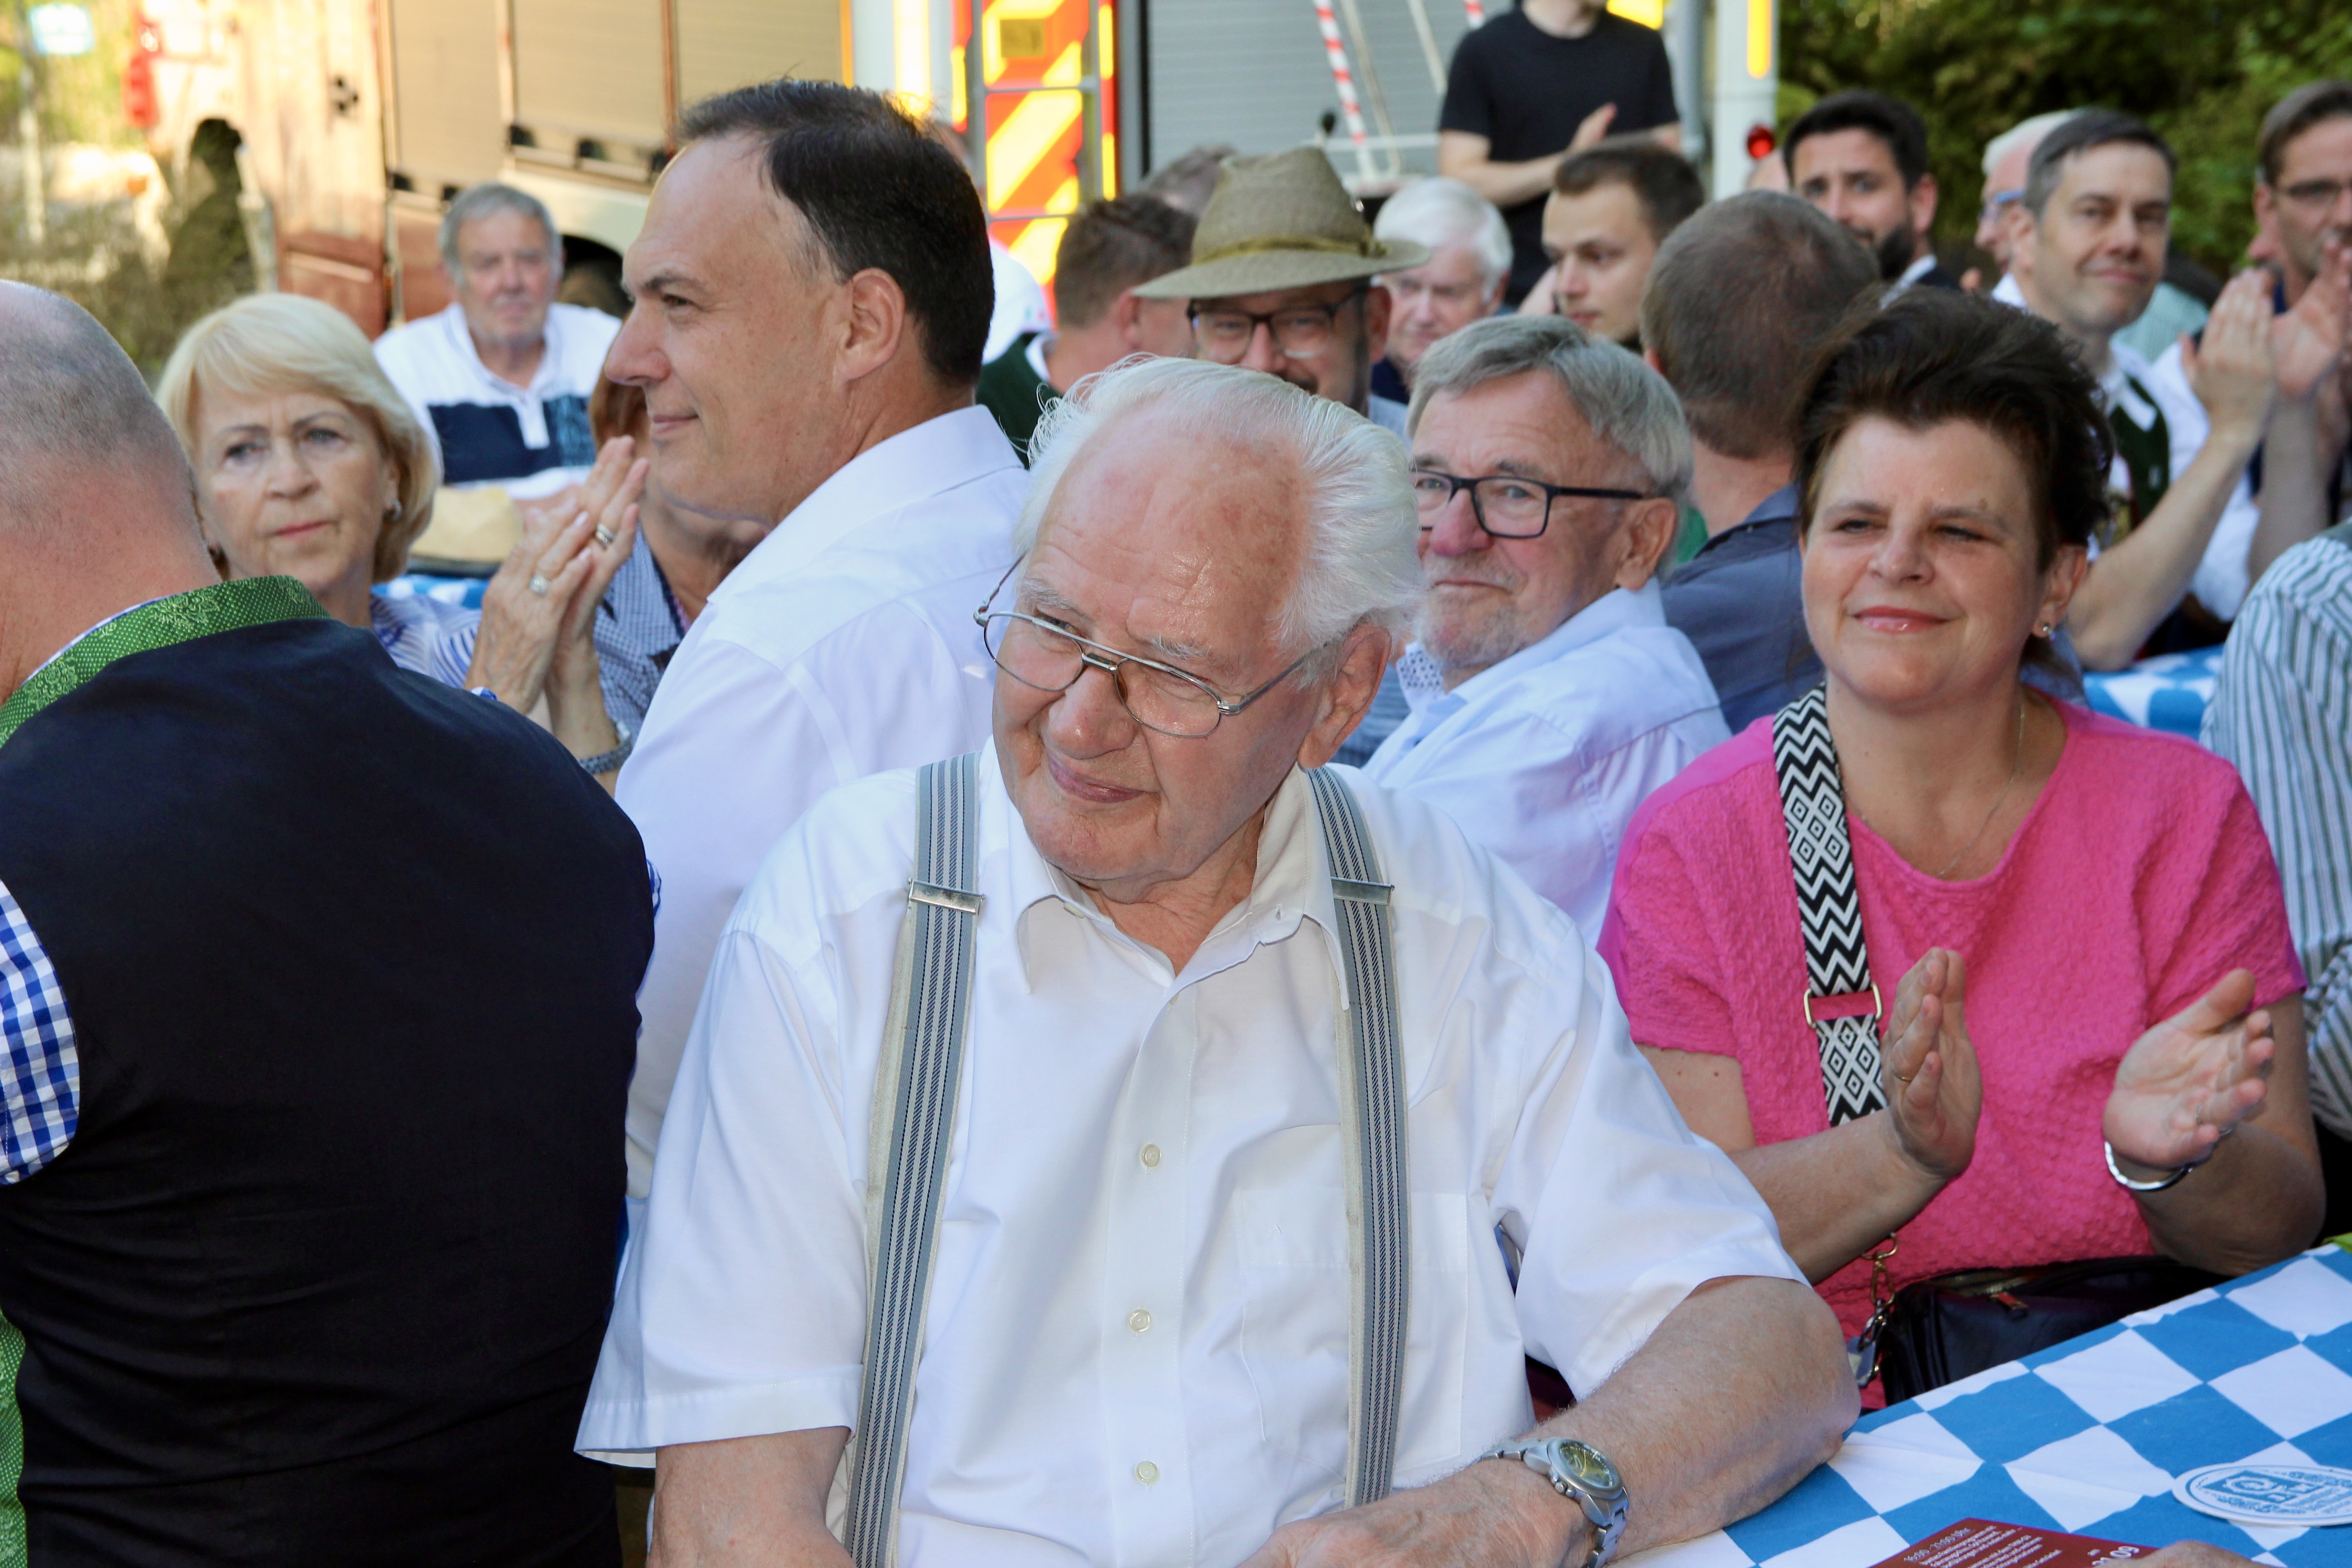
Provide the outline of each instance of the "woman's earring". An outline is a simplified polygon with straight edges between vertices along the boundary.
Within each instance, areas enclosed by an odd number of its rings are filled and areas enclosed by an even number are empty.
[[[397,521],[403,514],[404,509],[401,503],[395,500],[388,507],[383,515],[383,521],[388,524]]]
[[[2047,638],[2051,637],[2053,629],[2049,624],[2044,623],[2035,627],[2035,634],[2041,637]]]

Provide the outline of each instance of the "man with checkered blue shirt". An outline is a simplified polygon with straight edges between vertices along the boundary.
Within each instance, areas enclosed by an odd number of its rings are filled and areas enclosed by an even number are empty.
[[[655,911],[641,843],[624,815],[559,745],[516,712],[391,664],[371,634],[336,622],[290,577],[220,581],[197,532],[187,461],[134,367],[88,313],[39,289],[0,285],[0,1565],[483,1563],[611,1568],[618,1555],[611,1483],[569,1450],[607,1310],[624,1193],[620,1128]]]

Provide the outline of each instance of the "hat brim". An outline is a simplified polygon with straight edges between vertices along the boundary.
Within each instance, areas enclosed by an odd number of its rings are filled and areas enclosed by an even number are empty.
[[[1268,249],[1240,254],[1179,269],[1132,288],[1133,294],[1145,299],[1223,299],[1376,277],[1420,266],[1429,259],[1429,250],[1416,243],[1391,239],[1378,257],[1319,251]]]

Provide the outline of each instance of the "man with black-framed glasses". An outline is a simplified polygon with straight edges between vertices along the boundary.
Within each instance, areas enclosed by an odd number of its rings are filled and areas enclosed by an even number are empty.
[[[1406,240],[1377,240],[1323,153],[1309,147],[1263,156],[1227,158],[1193,240],[1191,266],[1134,288],[1138,298],[1190,299],[1195,358],[1259,370],[1355,410],[1402,437],[1405,405],[1371,392],[1372,368],[1387,352],[1391,298],[1371,279],[1427,262],[1427,247]]]
[[[1598,936],[1621,841],[1642,799],[1727,735],[1714,687],[1688,638],[1666,624],[1655,575],[1675,534],[1692,466],[1690,440],[1673,391],[1641,360],[1559,318],[1521,316],[1477,321],[1432,349],[1416,377],[1412,477],[1429,598],[1398,673],[1412,712],[1364,765],[1368,777],[1433,803],[1576,921],[1589,940]]]

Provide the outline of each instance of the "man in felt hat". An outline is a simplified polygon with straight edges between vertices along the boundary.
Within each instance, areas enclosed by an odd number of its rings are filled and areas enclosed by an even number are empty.
[[[1227,158],[1193,239],[1191,265],[1133,289],[1138,298],[1190,298],[1196,357],[1265,372],[1360,413],[1403,437],[1406,405],[1371,393],[1371,369],[1386,353],[1391,305],[1387,292],[1372,286],[1376,277],[1420,266],[1431,257],[1425,247],[1406,240],[1378,240],[1322,152],[1304,147],[1272,154]]]

